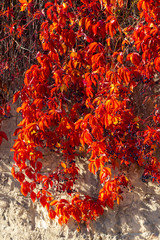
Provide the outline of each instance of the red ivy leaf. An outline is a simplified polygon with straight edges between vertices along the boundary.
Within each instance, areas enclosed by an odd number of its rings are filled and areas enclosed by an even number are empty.
[[[8,138],[5,132],[1,131],[0,132],[0,136],[8,141]]]
[[[45,4],[45,8],[47,8],[48,6],[52,6],[55,5],[51,2],[48,2]]]
[[[35,202],[36,198],[37,197],[35,192],[32,191],[30,194],[31,200],[32,198],[33,204]]]
[[[20,92],[19,90],[18,92],[16,92],[13,96],[13,102],[14,104],[17,100],[19,96]]]
[[[83,147],[85,144],[85,143],[89,145],[92,143],[92,137],[88,129],[86,129],[82,134],[80,140],[80,141]]]
[[[101,183],[103,183],[109,175],[110,178],[111,174],[111,169],[107,167],[105,167],[100,171],[100,175],[99,175]]]
[[[56,212],[55,211],[51,209],[52,210],[49,210],[48,214],[51,219],[55,219],[56,215]]]
[[[139,65],[141,61],[142,60],[140,55],[137,53],[136,52],[128,54],[126,59],[127,61],[130,60],[135,66],[139,66]]]
[[[21,185],[21,193],[25,196],[27,196],[28,192],[30,192],[30,186],[29,182],[25,181],[27,182],[23,182]]]
[[[24,181],[25,177],[25,175],[23,173],[19,172],[17,172],[16,176],[17,180],[21,183]]]
[[[42,167],[42,163],[38,161],[36,164],[37,165],[36,172],[40,171]]]
[[[154,62],[156,70],[160,72],[160,57],[156,57],[158,58],[155,58]]]
[[[74,220],[75,219],[77,222],[80,222],[80,211],[78,211],[78,209],[74,209],[71,211],[71,214]],[[76,211],[77,210],[77,211]]]
[[[0,146],[2,142],[2,137],[0,135]]]
[[[45,196],[41,196],[40,198],[40,202],[44,208],[45,207],[47,203],[46,199],[48,198]]]

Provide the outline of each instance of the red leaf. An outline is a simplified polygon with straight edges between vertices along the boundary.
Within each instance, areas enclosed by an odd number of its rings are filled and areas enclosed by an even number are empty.
[[[96,42],[94,42],[90,44],[89,47],[88,53],[92,52],[93,54],[95,52],[98,46],[98,43]]]
[[[45,8],[47,8],[48,6],[52,6],[55,5],[51,2],[48,2],[45,4]]]
[[[15,93],[13,97],[13,102],[14,104],[17,100],[19,96],[20,92],[21,91],[19,91]]]
[[[63,203],[69,204],[67,203],[69,203],[66,199],[62,199],[58,202]]]
[[[8,138],[5,132],[1,131],[0,132],[0,136],[8,141]]]
[[[23,173],[19,172],[17,172],[16,176],[17,180],[21,183],[24,181],[25,177],[25,175]]]
[[[110,178],[111,174],[111,169],[107,167],[105,167],[100,171],[100,175],[99,175],[101,183],[103,183],[109,175]]]
[[[41,170],[42,166],[42,163],[38,161],[36,164],[37,165],[36,172]]]
[[[29,182],[26,181],[26,182],[21,183],[21,192],[24,196],[28,196],[27,195],[30,190],[30,186]]]
[[[33,202],[35,202],[36,198],[37,197],[35,192],[32,191],[30,194],[30,196]]]
[[[56,215],[56,212],[55,211],[51,209],[52,210],[49,210],[48,214],[51,219],[55,219]]]
[[[130,60],[135,66],[139,66],[139,65],[141,61],[142,60],[140,55],[137,53],[136,52],[128,54],[126,60]]]
[[[77,212],[76,209],[73,209],[71,212],[71,214],[73,218],[74,219],[78,222],[80,222],[80,210],[79,212],[77,208]]]
[[[156,70],[160,72],[160,57],[156,57],[158,58],[155,58],[154,62]]]
[[[40,203],[41,203],[43,207],[45,207],[47,203],[46,198],[48,197],[44,196],[41,196],[40,199]]]
[[[96,173],[99,169],[100,165],[100,159],[98,157],[95,161]]]
[[[18,128],[14,131],[13,136],[16,136],[22,129],[21,128]]]
[[[54,7],[53,6],[51,7],[47,10],[47,15],[50,20],[52,20],[52,12],[54,11]]]
[[[25,171],[25,175],[26,174],[28,178],[32,179],[33,178],[33,174],[31,168],[27,168]]]
[[[36,183],[34,182],[33,181],[30,185],[31,190],[33,191],[36,187]]]
[[[123,174],[120,179],[120,184],[124,185],[126,188],[128,184],[128,181],[127,176],[126,178]]]

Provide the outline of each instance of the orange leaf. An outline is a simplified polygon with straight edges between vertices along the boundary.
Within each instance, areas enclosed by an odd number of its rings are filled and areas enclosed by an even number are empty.
[[[48,214],[51,219],[55,219],[56,215],[56,212],[55,211],[51,209],[52,210],[49,210]]]
[[[85,143],[89,145],[92,143],[92,137],[88,129],[84,130],[84,131],[81,136],[80,141],[83,147],[85,144]]]
[[[79,119],[79,120],[75,122],[75,130],[81,129],[80,128],[80,126],[83,120],[81,119]]]
[[[158,58],[155,58],[154,62],[156,70],[160,72],[160,57],[156,57]]]
[[[16,178],[15,168],[13,167],[12,166],[11,172],[13,177]]]
[[[19,96],[20,92],[21,91],[19,91],[15,93],[13,97],[13,102],[14,104],[17,100]]]
[[[89,47],[88,53],[92,52],[93,54],[95,52],[98,46],[98,43],[96,42],[94,42],[90,44]]]
[[[120,199],[121,198],[117,197],[117,202],[118,206],[120,203]]]
[[[117,61],[121,63],[122,65],[123,63],[123,53],[122,52],[120,53],[119,54],[117,58]]]
[[[92,25],[92,29],[94,34],[94,37],[97,33],[98,23],[94,25]]]
[[[88,166],[89,171],[95,175],[96,171],[95,169],[95,165],[93,161],[91,161]]]
[[[25,0],[19,0],[19,1],[21,4],[21,11],[24,11],[32,1],[33,0],[29,0],[29,2],[28,2]]]
[[[85,23],[85,27],[87,31],[91,25],[91,20],[88,18],[86,18]]]
[[[50,204],[51,206],[56,205],[56,203],[59,201],[57,200],[53,200]]]
[[[31,128],[32,128],[38,124],[34,122],[35,123],[30,123],[26,126],[25,130],[27,130]]]
[[[105,167],[100,171],[100,175],[99,175],[101,183],[103,183],[109,175],[110,178],[111,174],[111,169],[107,167]]]
[[[123,6],[123,0],[118,0],[119,7],[122,8]]]
[[[66,165],[64,162],[61,162],[61,165],[65,170],[67,166]]]

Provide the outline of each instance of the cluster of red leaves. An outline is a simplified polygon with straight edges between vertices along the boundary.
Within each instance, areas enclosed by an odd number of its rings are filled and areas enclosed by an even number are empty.
[[[15,134],[18,136],[13,147],[15,164],[12,169],[12,174],[21,183],[21,191],[26,197],[29,193],[33,202],[38,198],[42,205],[47,208],[50,218],[58,217],[59,224],[66,223],[71,216],[78,222],[95,219],[102,214],[106,205],[112,208],[115,202],[119,203],[122,198],[122,188],[127,186],[128,180],[120,171],[121,166],[129,167],[131,163],[136,163],[145,168],[144,177],[150,175],[160,182],[160,164],[155,155],[156,149],[160,142],[160,118],[157,104],[152,117],[153,121],[152,127],[144,128],[144,119],[136,115],[130,97],[138,83],[142,82],[146,86],[154,85],[154,76],[160,72],[160,40],[159,36],[160,27],[158,5],[157,1],[145,0],[140,0],[137,5],[140,15],[138,23],[134,23],[135,27],[129,26],[122,27],[122,23],[118,22],[117,9],[125,11],[126,7],[123,1],[97,0],[82,0],[77,3],[71,0],[57,1],[46,2],[44,12],[46,19],[41,25],[40,37],[43,53],[37,52],[38,65],[32,65],[30,69],[26,71],[23,89],[14,95],[13,103],[21,96],[22,104],[16,111],[21,112],[23,120],[19,124]],[[89,162],[88,168],[91,173],[95,174],[99,173],[100,182],[102,186],[96,199],[89,196],[85,196],[75,193],[74,184],[77,179],[79,171],[77,159],[85,150]],[[61,158],[57,168],[49,174],[42,172],[43,160],[40,148],[48,148],[52,151],[63,154],[63,162]],[[58,191],[65,192],[70,196],[71,200],[55,198]],[[20,0],[22,11],[31,5],[32,1]],[[119,175],[114,176],[113,171],[115,167],[119,169]],[[41,190],[37,188],[41,183]]]

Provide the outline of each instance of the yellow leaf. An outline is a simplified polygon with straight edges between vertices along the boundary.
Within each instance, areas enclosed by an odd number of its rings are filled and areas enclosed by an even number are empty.
[[[109,113],[108,116],[108,125],[112,124],[112,117]]]
[[[140,120],[138,116],[133,119],[135,121],[133,122],[138,122]]]
[[[64,84],[62,84],[60,88],[60,90],[63,94],[64,91],[67,91],[67,86]]]
[[[61,162],[61,166],[66,169],[66,164],[63,162]]]
[[[55,200],[50,203],[51,206],[55,205],[58,201],[59,200]]]
[[[118,197],[117,197],[117,202],[118,206],[120,202],[120,198]]]

